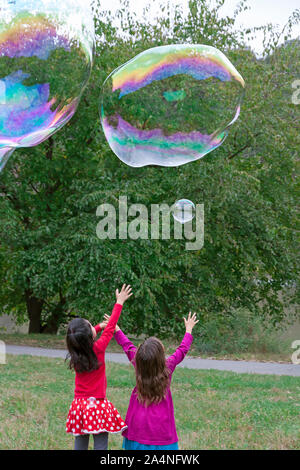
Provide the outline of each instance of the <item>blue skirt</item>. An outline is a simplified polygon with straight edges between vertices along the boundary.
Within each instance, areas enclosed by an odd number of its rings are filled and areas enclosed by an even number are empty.
[[[123,439],[123,449],[128,450],[179,450],[178,443],[178,442],[172,444],[166,445],[147,445],[139,443],[135,441],[130,440],[125,437]]]

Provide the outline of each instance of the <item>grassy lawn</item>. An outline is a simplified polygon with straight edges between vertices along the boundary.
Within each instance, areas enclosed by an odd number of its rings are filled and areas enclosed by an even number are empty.
[[[200,353],[193,344],[189,352],[189,356],[206,358],[225,359],[259,361],[282,362],[291,363],[291,355],[293,351],[290,348],[290,342],[287,342],[286,347],[282,347],[283,351],[279,353],[262,351],[233,353],[229,354],[208,354]],[[0,340],[4,341],[6,344],[10,344],[28,346],[59,349],[66,349],[65,339],[65,335],[27,334],[16,333],[10,334],[4,333],[0,331]],[[164,339],[163,342],[165,346],[167,354],[172,354],[177,347],[179,343],[171,339]],[[123,352],[114,339],[108,346],[107,352]],[[129,336],[132,341],[137,345],[142,341],[141,338],[136,338]]]
[[[172,390],[180,449],[300,449],[299,425],[300,399],[300,378],[289,377],[237,374],[228,372],[191,370],[178,368],[173,375]],[[73,397],[74,376],[62,359],[53,359],[25,356],[13,356],[7,355],[7,364],[0,366],[0,449],[73,449],[73,437],[65,433],[65,423],[68,410]],[[124,418],[134,381],[134,372],[130,366],[108,363],[107,368],[108,389],[107,396],[117,407]],[[110,436],[109,445],[110,449],[121,449],[122,438],[120,435]]]

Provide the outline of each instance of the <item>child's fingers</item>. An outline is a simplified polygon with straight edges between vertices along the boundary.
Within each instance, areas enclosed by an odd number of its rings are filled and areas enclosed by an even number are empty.
[[[129,290],[133,289],[131,287],[131,285],[126,285],[125,282],[122,286],[121,292],[125,292],[126,294]]]

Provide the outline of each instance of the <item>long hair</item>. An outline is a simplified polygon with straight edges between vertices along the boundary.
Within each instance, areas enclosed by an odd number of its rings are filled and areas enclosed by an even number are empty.
[[[93,349],[94,340],[93,337],[92,330],[88,322],[82,318],[75,318],[69,323],[67,331],[66,340],[68,351],[67,359],[70,359],[69,364],[69,368],[74,370],[79,373],[92,371],[98,369],[99,365],[97,357]]]
[[[164,399],[168,388],[170,372],[167,367],[164,348],[161,342],[156,337],[150,337],[143,342],[138,348],[135,356],[136,368],[136,381],[137,397],[139,402],[147,406],[153,403],[159,403]]]

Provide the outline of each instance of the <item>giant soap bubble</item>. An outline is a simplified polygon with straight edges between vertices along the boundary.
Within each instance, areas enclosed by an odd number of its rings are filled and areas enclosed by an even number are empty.
[[[94,28],[92,12],[88,0],[1,0],[0,9],[0,172],[15,148],[34,146],[42,142],[68,122],[74,114],[91,71],[94,42]]]
[[[244,90],[244,81],[242,77],[224,54],[213,47],[202,45],[169,45],[149,49],[141,53],[131,60],[111,73],[104,83],[101,104],[101,122],[107,140],[114,153],[125,163],[134,167],[141,167],[146,165],[177,166],[199,159],[222,144],[228,133],[230,127],[239,116],[241,102]]]

